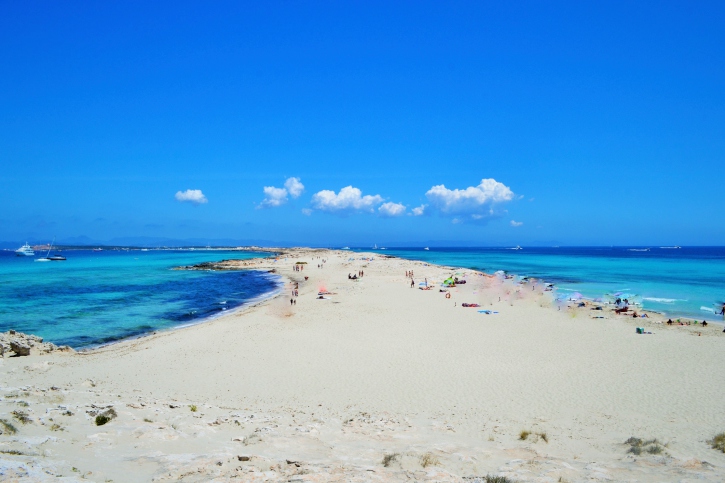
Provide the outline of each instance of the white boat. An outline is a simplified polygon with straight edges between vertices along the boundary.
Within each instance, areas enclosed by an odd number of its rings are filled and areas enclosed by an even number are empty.
[[[50,252],[52,248],[54,241],[55,240],[53,240],[50,245],[47,253],[45,257],[43,257],[35,259],[36,262],[48,262],[53,261],[49,257]]]
[[[377,250],[378,248],[377,244],[375,244],[374,247],[372,247],[373,250]]]
[[[342,250],[350,250],[350,247],[349,247],[345,246],[347,247],[342,247]]]
[[[26,244],[19,248],[19,249],[15,250],[16,256],[34,256],[35,254],[34,250],[30,246],[26,241]]]
[[[423,250],[427,250],[426,251],[430,250],[429,247],[424,247]]]
[[[508,248],[511,250],[522,250],[522,248],[521,247],[517,245],[517,246],[513,248]]]

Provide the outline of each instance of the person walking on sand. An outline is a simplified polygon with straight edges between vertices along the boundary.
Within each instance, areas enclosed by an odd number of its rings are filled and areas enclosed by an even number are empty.
[[[415,283],[413,279],[411,277],[411,286],[409,287],[413,288]]]

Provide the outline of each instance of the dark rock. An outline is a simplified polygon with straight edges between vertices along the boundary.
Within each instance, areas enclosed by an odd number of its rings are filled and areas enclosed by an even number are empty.
[[[30,354],[31,345],[25,341],[16,339],[10,341],[10,346],[13,352],[15,352],[16,356],[29,356]]]

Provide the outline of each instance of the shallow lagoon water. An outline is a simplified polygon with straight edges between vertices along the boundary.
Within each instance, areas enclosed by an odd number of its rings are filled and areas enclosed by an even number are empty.
[[[107,343],[157,330],[177,327],[201,321],[254,300],[276,290],[280,278],[263,272],[251,270],[235,271],[200,271],[172,270],[173,267],[232,258],[241,259],[268,256],[268,254],[233,251],[107,250],[103,251],[69,250],[62,252],[68,261],[38,263],[31,257],[17,257],[11,252],[0,252],[0,332],[12,329],[41,336],[54,343],[69,345],[77,349]]]

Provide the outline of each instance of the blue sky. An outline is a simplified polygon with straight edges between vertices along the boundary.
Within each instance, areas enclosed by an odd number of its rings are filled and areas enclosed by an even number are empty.
[[[323,245],[409,244],[524,245],[724,245],[723,190],[725,158],[725,2],[137,2],[120,2],[1,2],[0,18],[0,241],[18,241],[85,236],[100,241],[131,237],[221,240],[248,240]]]

